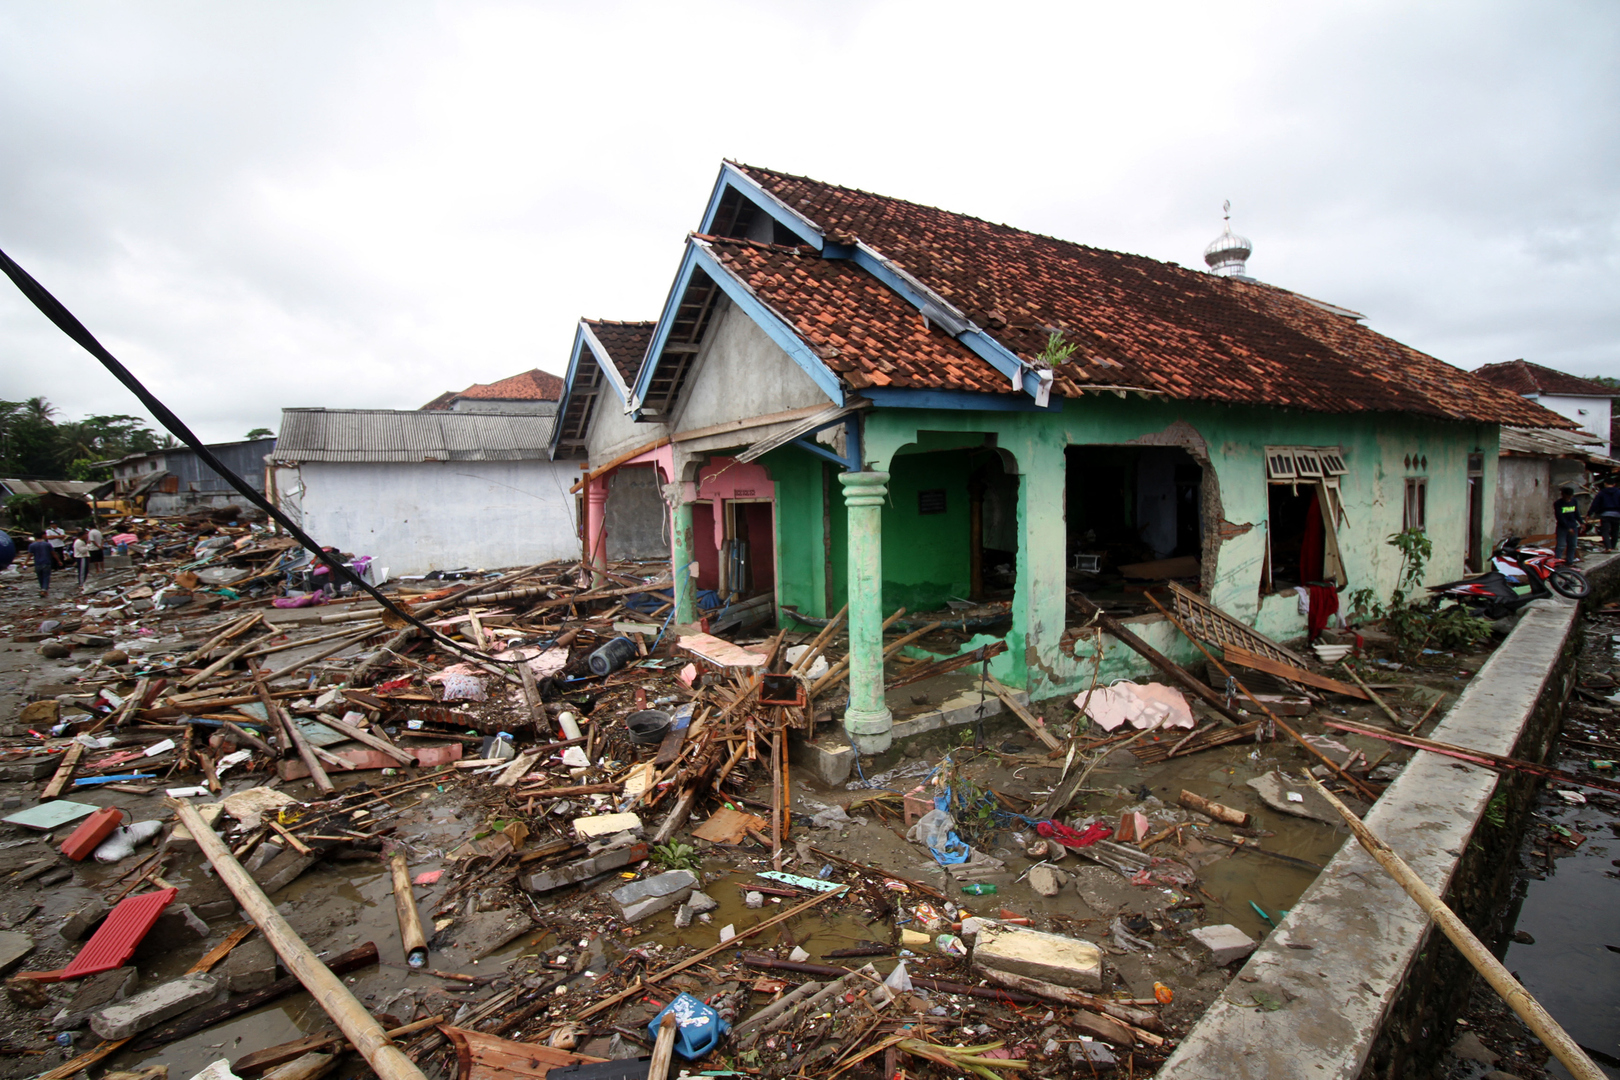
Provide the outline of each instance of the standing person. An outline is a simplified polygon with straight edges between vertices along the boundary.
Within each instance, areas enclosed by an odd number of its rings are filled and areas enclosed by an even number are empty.
[[[77,578],[81,591],[85,586],[89,571],[90,556],[90,550],[88,538],[88,530],[73,541],[73,554],[77,567]]]
[[[1577,539],[1582,518],[1572,487],[1563,485],[1560,490],[1560,497],[1554,500],[1555,532],[1555,555],[1573,565],[1578,562]]]
[[[1620,482],[1614,474],[1602,480],[1602,486],[1592,501],[1588,509],[1588,518],[1597,518],[1600,526],[1604,552],[1613,552],[1620,537]]]
[[[86,537],[90,550],[90,571],[98,576],[102,571],[104,566],[104,537],[98,526],[94,524],[86,531]]]
[[[53,549],[53,555],[56,568],[64,568],[67,564],[67,545],[66,534],[55,521],[51,521],[45,531],[44,535]]]
[[[34,542],[29,545],[28,551],[32,558],[42,598],[48,596],[52,571],[55,567],[56,551],[45,531],[36,533]]]

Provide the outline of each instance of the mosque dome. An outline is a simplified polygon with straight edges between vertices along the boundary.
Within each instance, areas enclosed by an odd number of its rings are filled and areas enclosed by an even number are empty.
[[[1223,203],[1225,226],[1222,234],[1205,248],[1204,259],[1211,272],[1219,276],[1247,278],[1246,262],[1252,253],[1253,245],[1247,238],[1233,233],[1230,227],[1230,200]]]

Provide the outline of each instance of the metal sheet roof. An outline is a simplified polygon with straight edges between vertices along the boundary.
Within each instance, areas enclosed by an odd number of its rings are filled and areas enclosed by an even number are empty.
[[[1603,441],[1587,432],[1552,429],[1531,429],[1516,427],[1502,427],[1500,434],[1500,449],[1502,453],[1536,456],[1576,458],[1595,463],[1609,464],[1615,461],[1602,453],[1605,447]]]
[[[90,495],[106,481],[35,480],[13,479],[0,479],[0,483],[14,494],[49,494],[74,498],[80,498]]]
[[[450,411],[358,410],[297,408],[284,409],[280,436],[273,455],[277,462],[402,462],[548,459],[554,416],[464,413]]]

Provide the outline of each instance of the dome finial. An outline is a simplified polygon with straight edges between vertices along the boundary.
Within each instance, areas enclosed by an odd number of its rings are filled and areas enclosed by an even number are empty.
[[[1230,227],[1230,199],[1223,200],[1223,213],[1224,227],[1222,235],[1205,248],[1204,259],[1213,274],[1247,280],[1246,261],[1252,253],[1252,243],[1246,238],[1233,234]]]

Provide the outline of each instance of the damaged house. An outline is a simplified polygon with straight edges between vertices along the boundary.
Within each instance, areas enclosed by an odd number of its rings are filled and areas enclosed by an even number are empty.
[[[249,508],[252,504],[202,461],[195,451],[182,445],[134,454],[119,459],[94,463],[98,467],[110,468],[114,478],[112,497],[142,507],[144,512],[155,516],[170,516],[226,507]],[[277,445],[274,438],[256,439],[206,445],[215,458],[263,494],[265,490],[267,457]]]
[[[1143,660],[1097,630],[1072,597],[1083,592],[1172,658],[1191,660],[1188,647],[1143,593],[1169,580],[1274,639],[1304,632],[1300,586],[1391,591],[1400,559],[1385,538],[1406,527],[1424,528],[1433,542],[1432,581],[1479,567],[1490,546],[1501,428],[1562,428],[1569,422],[1533,403],[1370,330],[1359,314],[1246,276],[1247,241],[1228,232],[1209,247],[1210,272],[1073,243],[858,190],[727,162],[686,248],[663,310],[655,323],[580,323],[551,452],[585,468],[587,549],[597,561],[667,543],[681,622],[751,606],[763,621],[828,619],[848,605],[852,676],[845,725],[864,751],[888,745],[881,622],[903,606],[909,620],[960,626],[962,651],[1005,640],[990,672],[1037,699],[1143,669]]]
[[[284,408],[272,479],[274,501],[307,529],[348,553],[373,556],[394,575],[417,575],[439,570],[527,565],[580,555],[575,497],[569,492],[579,473],[570,461],[554,461],[550,453],[561,381],[554,376],[536,370],[491,384],[477,384],[458,394],[444,394],[419,410]]]

